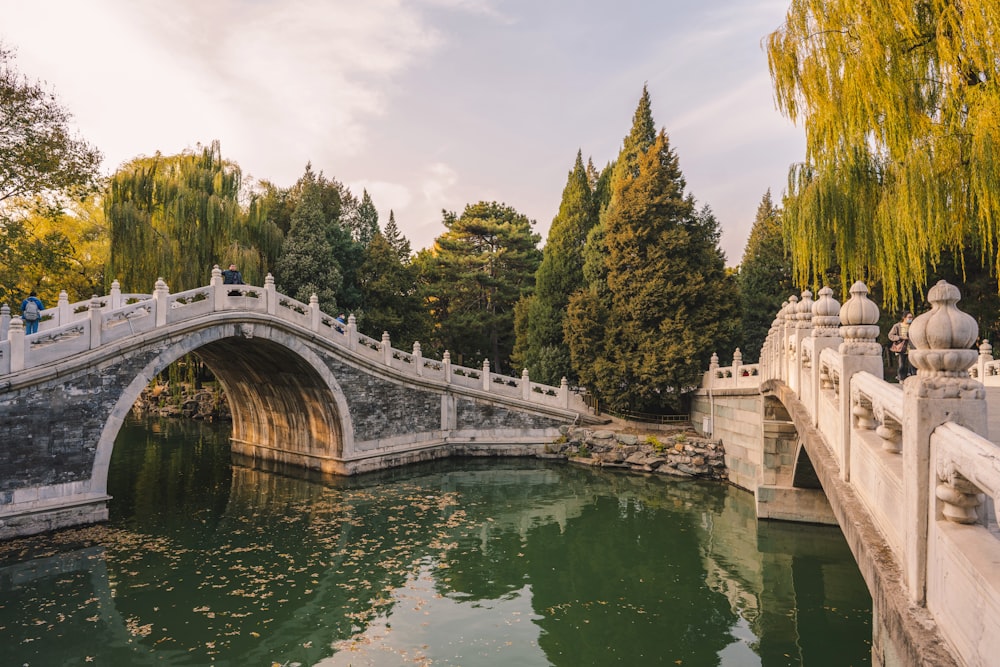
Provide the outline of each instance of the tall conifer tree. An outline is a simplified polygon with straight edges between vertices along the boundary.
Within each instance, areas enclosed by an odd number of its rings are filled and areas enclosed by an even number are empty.
[[[400,231],[394,217],[394,212],[390,210],[389,219],[384,230],[384,235],[389,244],[393,249],[401,263],[405,264],[410,262],[412,249],[409,241]]]
[[[514,360],[517,365],[528,368],[533,379],[548,384],[558,384],[563,376],[575,379],[568,348],[563,332],[566,307],[571,293],[583,287],[583,263],[582,250],[589,232],[598,220],[588,172],[583,163],[582,153],[578,151],[573,169],[569,173],[559,210],[552,223],[536,278],[535,293],[518,304],[515,324],[518,338],[515,348]]]
[[[312,293],[317,295],[321,309],[330,314],[338,308],[337,295],[342,286],[343,276],[328,238],[328,224],[323,212],[321,184],[309,167],[300,181],[300,196],[291,218],[291,225],[277,265],[276,286],[279,291],[305,303],[309,303]]]
[[[686,184],[665,132],[661,131],[645,144],[652,121],[646,90],[611,178],[611,198],[602,218],[606,295],[591,285],[588,290],[576,293],[570,303],[566,328],[574,363],[583,382],[616,411],[645,411],[680,410],[682,393],[695,386],[715,344],[732,335],[736,292],[726,278],[724,257],[718,246],[719,225],[707,207],[697,211],[694,198],[684,192]]]
[[[354,221],[355,227],[353,231],[355,240],[363,246],[367,246],[371,240],[379,231],[378,214],[374,204],[368,192],[364,189],[360,205],[358,209],[358,213]]]
[[[744,359],[748,362],[758,359],[760,350],[767,335],[772,321],[785,299],[796,291],[792,278],[791,258],[784,252],[782,233],[781,209],[774,204],[769,189],[760,202],[739,269],[738,281],[739,286],[741,321],[741,349]]]

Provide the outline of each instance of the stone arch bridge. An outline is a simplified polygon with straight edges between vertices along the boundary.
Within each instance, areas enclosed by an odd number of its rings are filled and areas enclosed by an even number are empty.
[[[322,312],[314,296],[309,305],[277,293],[270,275],[263,286],[224,285],[217,267],[208,286],[173,294],[160,279],[152,295],[122,294],[115,284],[109,296],[71,305],[64,294],[55,308],[44,310],[39,332],[25,336],[23,324],[4,305],[0,325],[0,538],[105,519],[107,515],[107,472],[116,435],[140,393],[158,373],[185,354],[196,353],[216,375],[227,394],[233,416],[233,453],[339,474],[350,474],[454,454],[494,455],[533,453],[557,436],[560,425],[592,421],[582,399],[566,385],[554,387],[531,382],[526,370],[520,378],[493,374],[486,361],[481,369],[452,365],[447,352],[441,361],[424,358],[417,342],[410,352],[392,348],[388,332],[379,341],[360,334],[352,318],[344,323]]]
[[[981,667],[996,665],[1000,649],[1000,539],[996,508],[1000,493],[1000,422],[992,412],[1000,413],[1000,360],[994,360],[991,344],[982,340],[977,351],[978,324],[956,306],[961,293],[943,280],[927,293],[931,310],[918,316],[910,326],[910,361],[918,371],[900,384],[883,380],[883,349],[879,342],[879,311],[863,283],[856,282],[843,306],[834,299],[831,288],[822,288],[816,301],[808,290],[789,299],[775,318],[757,364],[744,364],[738,349],[730,366],[720,366],[715,357],[693,401],[692,420],[724,443],[731,482],[755,493],[758,518],[827,523],[840,526],[872,595],[874,616],[872,661],[874,665],[973,665]]]

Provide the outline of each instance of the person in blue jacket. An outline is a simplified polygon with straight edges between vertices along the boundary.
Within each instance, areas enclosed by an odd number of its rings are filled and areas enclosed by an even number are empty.
[[[37,332],[42,313],[45,307],[43,303],[37,296],[36,291],[31,291],[28,297],[21,302],[21,318],[24,323],[25,329],[25,334],[32,334]]]

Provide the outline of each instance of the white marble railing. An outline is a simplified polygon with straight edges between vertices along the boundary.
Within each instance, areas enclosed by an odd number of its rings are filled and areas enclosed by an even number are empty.
[[[481,369],[452,365],[448,351],[441,360],[423,358],[419,342],[415,343],[411,352],[393,348],[387,331],[379,341],[359,332],[352,314],[345,323],[321,311],[315,295],[307,304],[277,292],[272,277],[268,274],[263,287],[244,285],[223,285],[220,271],[216,266],[210,285],[172,294],[162,279],[157,281],[153,294],[121,294],[116,281],[108,296],[70,304],[63,291],[56,307],[43,310],[38,332],[27,336],[20,317],[12,317],[6,304],[0,311],[0,377],[62,361],[91,350],[160,328],[212,317],[222,313],[251,313],[267,315],[319,336],[329,343],[342,347],[353,356],[381,364],[399,373],[540,405],[587,412],[582,396],[570,391],[566,379],[557,387],[531,382],[526,369],[519,378],[490,372],[488,360]]]
[[[808,291],[787,301],[773,323],[762,351],[756,383],[778,379],[795,393],[839,468],[839,475],[865,507],[905,575],[905,582],[911,602],[929,609],[951,646],[967,665],[989,665],[1000,646],[1000,590],[1000,537],[994,505],[1000,497],[1000,446],[986,439],[987,411],[984,385],[1000,387],[1000,361],[994,361],[988,341],[972,350],[979,331],[974,319],[957,309],[959,290],[942,281],[927,294],[933,309],[917,317],[910,326],[910,360],[917,372],[900,384],[884,381],[878,309],[867,297],[868,290],[860,281],[851,288],[851,298],[841,306],[832,297],[832,290],[824,288],[814,303]],[[732,367],[720,368],[716,358],[705,376],[703,388],[721,389],[739,387],[744,366],[737,350]]]

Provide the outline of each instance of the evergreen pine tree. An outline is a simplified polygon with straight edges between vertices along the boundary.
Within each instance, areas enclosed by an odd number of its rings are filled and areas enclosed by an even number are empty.
[[[516,312],[515,327],[518,339],[515,345],[514,361],[516,365],[528,368],[533,379],[546,384],[558,384],[562,377],[574,378],[569,349],[564,339],[563,331],[566,308],[571,294],[583,286],[583,258],[581,252],[589,231],[597,222],[588,170],[583,166],[582,153],[578,151],[574,167],[569,173],[558,214],[553,220],[536,277],[535,293],[519,304]]]
[[[371,198],[366,189],[363,192],[361,203],[358,209],[358,213],[354,220],[355,226],[353,232],[354,240],[363,246],[367,246],[375,234],[379,232],[378,214]]]
[[[610,178],[611,195],[600,222],[588,236],[588,255],[584,270],[589,285],[570,299],[565,329],[574,364],[582,381],[607,405],[618,411],[647,411],[680,410],[682,393],[696,385],[715,345],[732,335],[735,324],[735,288],[726,274],[724,257],[718,246],[719,225],[707,207],[697,211],[693,197],[685,193],[685,182],[665,131],[649,137],[652,121],[648,95],[645,88],[633,124]]]
[[[278,290],[304,303],[309,303],[312,294],[316,294],[322,310],[329,313],[338,309],[337,294],[342,287],[343,277],[328,237],[328,225],[323,212],[321,184],[309,167],[300,181],[300,197],[291,217],[289,232],[285,240],[276,268],[276,286]]]
[[[422,297],[417,288],[416,271],[409,263],[401,261],[397,250],[382,233],[376,233],[365,250],[365,259],[360,270],[363,305],[358,325],[361,331],[375,338],[380,338],[383,331],[388,331],[395,347],[407,348],[415,341],[425,341],[429,331],[429,319],[423,306]]]
[[[740,347],[744,358],[748,363],[759,358],[759,353],[774,318],[785,299],[796,291],[792,278],[791,259],[784,252],[781,211],[773,202],[769,189],[762,198],[745,248],[738,275],[742,334]]]
[[[383,234],[391,247],[392,247],[401,263],[405,264],[410,262],[412,249],[409,241],[399,230],[394,217],[394,212],[390,209],[390,215]]]
[[[483,359],[490,359],[494,371],[510,370],[510,359],[514,342],[514,307],[520,298],[531,293],[541,256],[537,246],[540,237],[532,231],[533,222],[505,204],[481,202],[466,207],[461,216],[445,211],[444,222],[447,231],[436,239],[433,249],[421,251],[413,261],[423,282],[434,327],[433,347],[438,351],[449,350],[457,363],[478,365]]]

